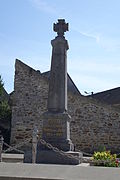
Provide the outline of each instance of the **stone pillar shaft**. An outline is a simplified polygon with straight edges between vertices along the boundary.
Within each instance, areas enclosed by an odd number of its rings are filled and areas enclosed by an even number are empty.
[[[51,43],[53,48],[52,51],[52,57],[51,68],[50,75],[49,86],[48,103],[48,111],[53,112],[62,112],[67,111],[67,57],[68,43],[66,39],[65,41],[65,38],[58,37],[51,41]]]

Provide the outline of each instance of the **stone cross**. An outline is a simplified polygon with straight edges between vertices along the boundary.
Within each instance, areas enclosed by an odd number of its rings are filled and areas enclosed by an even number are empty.
[[[68,31],[68,24],[67,22],[66,24],[64,19],[58,19],[58,23],[54,24],[56,23],[54,23],[53,29],[56,33],[57,31],[58,37],[64,37],[64,32]]]
[[[48,102],[48,111],[53,112],[63,112],[67,111],[67,51],[69,47],[68,48],[68,43],[64,36],[64,32],[68,31],[68,24],[67,22],[66,24],[64,19],[59,19],[57,24],[54,24],[54,31],[58,34],[57,38],[56,38],[51,41],[52,47],[52,54],[51,67],[49,83]]]

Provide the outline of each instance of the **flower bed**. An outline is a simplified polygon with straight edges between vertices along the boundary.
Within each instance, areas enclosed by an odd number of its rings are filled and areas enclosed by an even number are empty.
[[[91,163],[89,164],[92,165],[97,166],[112,167],[120,167],[120,163],[119,159],[118,159],[116,154],[111,154],[110,151],[105,151],[101,152],[94,152]]]

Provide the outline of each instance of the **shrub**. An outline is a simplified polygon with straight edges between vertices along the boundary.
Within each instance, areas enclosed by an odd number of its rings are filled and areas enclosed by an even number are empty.
[[[2,95],[4,83],[3,82],[1,75],[0,76],[0,95]]]
[[[7,120],[11,118],[11,111],[10,106],[9,106],[7,101],[3,101],[1,102],[0,103],[0,119],[3,120],[1,119]]]
[[[111,151],[105,151],[101,152],[94,152],[93,157],[93,159],[94,165],[99,166],[114,167],[118,167],[119,166],[119,162],[118,162],[116,154],[113,154],[113,155],[109,152]]]
[[[8,143],[9,143],[10,139],[10,133],[11,117],[11,109],[8,102],[8,98],[5,97],[4,92],[4,85],[3,81],[1,77],[1,74],[0,77],[0,135],[1,133],[4,138],[4,141]]]

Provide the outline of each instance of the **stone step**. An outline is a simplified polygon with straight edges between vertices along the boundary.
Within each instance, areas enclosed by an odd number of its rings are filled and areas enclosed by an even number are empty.
[[[24,161],[24,154],[14,154],[6,153],[2,153],[2,162],[16,163],[23,163]]]

